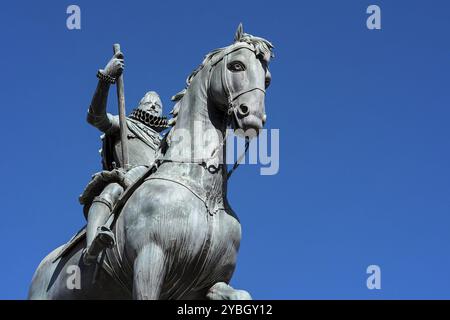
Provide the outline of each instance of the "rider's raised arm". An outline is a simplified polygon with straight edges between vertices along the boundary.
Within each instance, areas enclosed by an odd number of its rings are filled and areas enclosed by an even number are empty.
[[[99,80],[98,84],[89,108],[87,115],[87,122],[97,128],[101,131],[104,132],[108,131],[111,127],[111,122],[106,111],[108,91],[109,91],[110,84]]]
[[[124,68],[123,54],[120,52],[115,54],[111,60],[108,63],[104,70],[98,70],[97,76],[99,79],[98,84],[90,105],[87,116],[87,122],[100,130],[100,131],[105,132],[116,129],[119,126],[116,117],[106,112],[107,104],[107,99],[110,85],[115,83],[116,78],[120,76]]]

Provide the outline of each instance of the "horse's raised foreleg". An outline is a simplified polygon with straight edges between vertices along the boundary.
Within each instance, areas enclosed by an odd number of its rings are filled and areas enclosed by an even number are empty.
[[[223,282],[219,282],[210,288],[207,293],[207,299],[212,300],[252,300],[251,296],[247,291],[243,290],[238,290],[233,288],[227,284]]]
[[[155,300],[160,298],[161,290],[166,271],[165,255],[162,249],[158,245],[150,244],[141,249],[136,258],[134,264],[133,287],[133,298],[140,300]]]

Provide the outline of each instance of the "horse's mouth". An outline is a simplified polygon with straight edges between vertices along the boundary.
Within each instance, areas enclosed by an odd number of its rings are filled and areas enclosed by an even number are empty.
[[[242,137],[246,137],[253,138],[257,136],[262,128],[263,128],[263,119],[255,115],[251,114],[241,119],[235,117],[234,120],[234,126],[235,134]]]

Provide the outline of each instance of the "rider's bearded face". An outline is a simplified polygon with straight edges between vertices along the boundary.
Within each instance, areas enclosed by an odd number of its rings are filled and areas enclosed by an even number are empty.
[[[160,117],[162,113],[162,108],[159,101],[157,101],[157,99],[152,98],[146,101],[142,102],[141,101],[139,108],[150,113],[151,115]]]

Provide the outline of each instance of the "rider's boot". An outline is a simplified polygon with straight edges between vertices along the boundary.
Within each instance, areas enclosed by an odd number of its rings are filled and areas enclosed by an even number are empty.
[[[83,260],[85,264],[90,264],[96,261],[100,252],[107,248],[112,248],[115,243],[115,238],[113,233],[105,224],[112,210],[112,205],[108,200],[102,197],[96,197],[92,203],[88,216],[88,223],[86,231],[87,235],[86,234],[87,245],[83,252]]]

